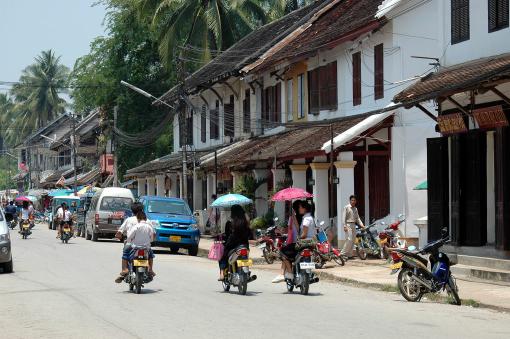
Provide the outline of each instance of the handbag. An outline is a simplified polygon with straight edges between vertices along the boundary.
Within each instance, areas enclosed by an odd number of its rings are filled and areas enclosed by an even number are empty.
[[[224,251],[224,247],[223,243],[219,241],[215,241],[212,245],[210,249],[208,254],[208,258],[212,260],[218,261],[223,257]]]

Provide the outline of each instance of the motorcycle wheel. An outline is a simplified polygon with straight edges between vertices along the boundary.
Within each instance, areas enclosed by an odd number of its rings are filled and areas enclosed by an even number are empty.
[[[362,260],[366,260],[367,259],[368,255],[364,248],[360,248],[360,246],[357,246],[356,249],[357,256]]]
[[[290,293],[292,293],[294,289],[294,284],[292,282],[288,281],[286,283],[287,291]]]
[[[272,257],[270,252],[267,247],[262,250],[263,252],[263,256],[265,260],[268,264],[273,264],[274,262],[274,258]]]
[[[143,273],[138,271],[136,273],[136,280],[135,293],[140,295],[142,286],[143,280]]]
[[[302,281],[300,287],[300,293],[303,295],[308,295],[309,289],[310,280],[310,276],[307,274],[303,274],[302,277]]]
[[[229,284],[224,281],[222,283],[223,290],[226,292],[228,292],[230,289],[230,284]]]
[[[459,306],[461,305],[461,300],[458,294],[458,288],[456,284],[455,279],[450,275],[448,282],[446,286],[447,292],[453,299],[454,300],[453,304]]]
[[[410,268],[405,268],[400,271],[398,278],[398,287],[401,294],[405,299],[411,302],[417,302],[421,300],[423,293],[419,284],[416,283],[412,280],[413,272]]]
[[[65,244],[68,244],[69,239],[67,237],[65,240]]]
[[[131,283],[129,283],[129,291],[133,291],[134,289],[134,285]]]
[[[333,260],[340,266],[344,266],[345,265],[345,261],[343,257],[341,255],[337,256],[335,256],[337,255],[333,256]]]
[[[240,295],[246,295],[247,292],[248,278],[245,274],[241,274],[240,277],[240,282],[238,286],[238,290]]]

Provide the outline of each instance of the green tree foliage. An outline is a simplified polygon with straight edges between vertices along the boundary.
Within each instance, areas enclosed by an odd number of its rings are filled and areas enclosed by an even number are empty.
[[[175,83],[172,74],[163,68],[159,58],[157,41],[153,36],[149,22],[140,19],[137,10],[133,5],[133,1],[109,0],[104,2],[109,9],[106,19],[108,36],[96,38],[92,43],[90,53],[78,59],[73,70],[71,83],[73,88],[72,97],[74,101],[74,107],[77,111],[86,112],[98,107],[105,113],[105,119],[113,120],[113,108],[118,105],[118,127],[122,130],[129,133],[142,133],[159,123],[168,112],[165,108],[155,107],[150,100],[120,84],[121,79],[131,83],[157,96],[161,95]],[[153,146],[145,148],[131,148],[120,144],[119,155],[119,169],[121,173],[144,162],[172,152],[172,127],[169,125],[167,130]]]

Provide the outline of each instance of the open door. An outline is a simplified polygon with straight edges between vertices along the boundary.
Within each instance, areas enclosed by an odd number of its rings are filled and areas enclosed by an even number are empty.
[[[448,171],[449,167],[448,160],[448,137],[440,137],[438,138],[431,138],[427,139],[427,181],[428,231],[428,242],[441,238],[441,228],[449,226],[449,210],[448,206],[449,200],[449,176]]]

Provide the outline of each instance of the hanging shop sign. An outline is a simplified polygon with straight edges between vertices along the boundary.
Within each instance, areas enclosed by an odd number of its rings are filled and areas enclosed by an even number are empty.
[[[505,127],[510,125],[501,105],[493,106],[485,108],[475,109],[473,112],[473,116],[478,125],[480,129],[490,129],[498,127]]]
[[[453,134],[467,132],[468,130],[463,117],[461,113],[456,113],[452,114],[438,116],[437,120],[439,128],[441,134]]]

